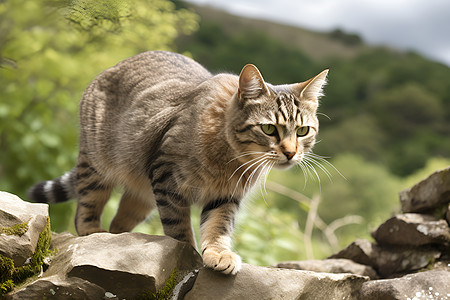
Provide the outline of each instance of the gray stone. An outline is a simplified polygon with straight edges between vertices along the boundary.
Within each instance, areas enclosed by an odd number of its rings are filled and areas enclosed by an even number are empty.
[[[449,204],[446,209],[445,217],[448,225],[450,226],[450,204]]]
[[[433,262],[441,256],[440,251],[430,247],[416,247],[412,248],[394,247],[378,247],[373,259],[374,263],[374,267],[382,278],[396,277],[403,274],[417,271],[427,267]]]
[[[360,292],[359,299],[364,300],[388,300],[423,299],[450,299],[450,272],[444,271],[428,271],[414,274],[410,274],[400,278],[370,281],[363,284]]]
[[[46,277],[35,281],[18,290],[8,294],[5,298],[7,300],[19,300],[26,299],[31,300],[54,299],[70,299],[74,300],[97,299],[104,299],[107,292],[102,288],[85,280],[76,277],[70,278],[62,277],[58,275],[53,275],[55,276]]]
[[[410,213],[394,216],[379,226],[377,230],[372,233],[372,235],[379,244],[419,246],[430,244],[441,244],[446,245],[450,243],[450,229],[448,223],[444,220],[439,220],[429,215]]]
[[[428,212],[433,210],[444,204],[450,203],[450,167],[437,171],[429,176],[429,177],[421,181],[412,187],[402,191],[399,194],[402,210],[402,212],[418,212],[416,213],[424,212]]]
[[[19,224],[27,224],[28,230],[21,236],[10,234],[0,233],[0,254],[12,259],[16,267],[21,266],[25,263],[27,259],[31,257],[35,251],[39,235],[47,225],[48,217],[48,204],[38,204],[26,202],[14,195],[4,192],[0,192],[0,228],[6,229]]]
[[[430,247],[420,247],[384,246],[373,244],[366,240],[357,240],[339,252],[331,256],[330,258],[344,258],[352,260],[358,263],[371,266],[383,278],[395,276],[399,274],[403,274],[407,272],[416,271],[426,267],[441,256],[440,250]]]
[[[348,273],[355,274],[363,276],[367,276],[372,279],[377,279],[378,277],[375,270],[369,266],[360,264],[348,259],[326,259],[324,260],[316,260],[294,261],[282,262],[275,265],[275,267],[280,268],[303,270],[318,272],[329,273]]]
[[[330,300],[337,299],[357,299],[358,292],[363,283],[370,278],[351,274],[338,274],[318,273],[306,271],[259,267],[246,264],[243,264],[242,269],[234,276],[226,275],[207,269],[201,269],[192,290],[187,293],[184,300],[199,299],[244,299],[248,300],[275,299],[326,299]]]
[[[373,260],[374,254],[377,250],[375,245],[373,245],[370,241],[363,239],[356,239],[356,240],[343,249],[337,253],[329,257],[332,258],[340,258],[349,259],[357,263],[365,265],[373,266],[375,265]]]
[[[151,236],[139,233],[125,233],[119,234],[97,233],[83,237],[76,237],[69,234],[55,235],[53,245],[58,251],[58,255],[52,259],[49,269],[43,274],[46,276],[59,275],[63,274],[69,278],[79,278],[97,285],[120,298],[135,298],[147,292],[153,293],[163,288],[166,282],[175,270],[179,277],[202,266],[201,256],[189,245],[165,236]]]

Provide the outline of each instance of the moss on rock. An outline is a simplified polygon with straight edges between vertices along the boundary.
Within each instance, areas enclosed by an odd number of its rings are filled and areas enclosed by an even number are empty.
[[[39,273],[44,262],[44,258],[51,253],[49,250],[51,239],[50,221],[47,217],[47,223],[44,229],[40,234],[37,243],[35,251],[28,264],[18,267],[16,267],[11,259],[0,254],[0,296],[1,296],[12,290],[15,286],[23,282],[27,279]],[[16,232],[22,232],[23,226],[15,227]],[[26,227],[28,231],[28,221]],[[21,234],[22,236],[26,231]],[[13,235],[19,235],[18,233]]]
[[[27,232],[29,227],[28,224],[29,221],[24,223],[19,224],[9,227],[0,227],[0,234],[13,235],[21,236]]]
[[[176,267],[172,272],[170,276],[163,287],[159,290],[154,293],[150,292],[145,292],[142,296],[137,299],[141,300],[162,300],[169,299],[177,283],[178,273],[179,273]]]

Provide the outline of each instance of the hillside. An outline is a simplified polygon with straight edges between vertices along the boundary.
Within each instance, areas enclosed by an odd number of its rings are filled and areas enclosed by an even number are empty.
[[[240,31],[244,28],[247,30],[253,30],[263,32],[272,38],[282,43],[287,46],[302,49],[308,56],[317,61],[321,61],[327,58],[335,57],[344,58],[352,58],[367,48],[358,36],[345,33],[339,30],[329,33],[323,33],[309,30],[293,26],[285,25],[268,21],[241,17],[230,14],[222,10],[209,6],[202,6],[190,4],[188,6],[201,16],[203,22],[213,22],[221,25],[222,29],[228,34],[232,34]]]
[[[386,166],[394,174],[405,176],[424,166],[431,157],[450,157],[450,88],[448,84],[450,67],[429,60],[416,53],[399,51],[386,47],[367,46],[358,36],[335,30],[329,33],[317,32],[271,22],[240,17],[210,7],[190,6],[201,18],[199,29],[194,35],[177,39],[177,47],[182,52],[187,51],[198,61],[214,72],[226,71],[238,73],[244,64],[253,63],[259,67],[265,79],[274,84],[298,82],[309,78],[326,68],[330,68],[329,83],[320,110],[332,119],[322,118],[320,137],[324,142],[316,145],[316,152],[331,157],[344,153],[352,153],[372,162]]]

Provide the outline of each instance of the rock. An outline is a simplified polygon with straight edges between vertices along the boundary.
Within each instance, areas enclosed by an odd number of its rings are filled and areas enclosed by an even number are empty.
[[[102,288],[85,280],[76,277],[70,278],[66,278],[58,275],[54,275],[37,280],[26,286],[9,294],[4,298],[7,300],[19,300],[26,299],[30,300],[53,299],[70,299],[74,300],[93,299],[106,299],[105,295],[107,292]]]
[[[401,192],[399,194],[402,210],[402,212],[408,213],[409,212],[428,212],[433,210],[444,204],[450,203],[450,167],[449,167],[432,174],[427,178],[418,183],[412,187]]]
[[[414,274],[410,274],[400,278],[370,281],[363,284],[360,292],[359,299],[363,300],[396,299],[400,300],[411,299],[450,299],[450,272],[444,271],[428,271]]]
[[[44,275],[49,276],[57,275],[69,278],[78,278],[89,282],[120,298],[135,298],[150,293],[154,293],[165,288],[166,283],[170,278],[183,276],[187,273],[202,266],[201,256],[189,245],[165,236],[151,236],[139,233],[125,233],[119,234],[97,233],[88,236],[76,237],[69,234],[55,235],[53,245],[58,250],[58,254],[52,260],[50,266]]]
[[[236,276],[229,276],[207,269],[201,269],[192,290],[185,295],[185,300],[196,299],[244,299],[248,300],[275,299],[340,299],[357,299],[358,292],[362,285],[369,278],[356,275],[348,274],[336,274],[318,273],[307,271],[281,269],[253,266],[244,263],[241,270]]]
[[[332,273],[349,273],[363,276],[367,276],[371,279],[377,279],[378,277],[375,270],[369,266],[360,264],[348,259],[327,259],[323,260],[317,260],[295,261],[283,262],[279,263],[274,267],[281,268],[304,270],[317,272]]]
[[[26,202],[14,195],[4,192],[0,192],[0,254],[13,260],[15,267],[22,266],[35,252],[40,233],[46,228],[48,221],[48,204],[37,204]]]
[[[444,220],[439,220],[429,215],[410,213],[394,216],[378,227],[378,229],[371,234],[379,244],[419,246],[430,244],[437,244],[448,245],[450,242],[450,229],[448,223]]]
[[[445,215],[445,219],[446,219],[448,225],[450,226],[450,203],[447,207]]]
[[[357,240],[339,252],[331,256],[330,258],[343,258],[352,260],[358,263],[370,266],[377,271],[380,276],[384,278],[395,276],[399,274],[403,274],[407,272],[416,271],[426,267],[441,256],[440,250],[430,247],[401,247],[397,246],[393,247],[389,246],[384,246],[373,244],[366,240]]]
[[[373,259],[375,255],[373,252],[377,250],[376,248],[374,251],[375,246],[369,241],[364,239],[356,239],[356,240],[343,249],[337,253],[328,258],[340,258],[349,259],[357,263],[370,266],[375,266]]]
[[[374,262],[373,268],[374,267],[382,278],[388,278],[395,277],[420,270],[427,267],[440,257],[441,252],[431,247],[415,247],[411,248],[397,247],[378,247],[376,252],[373,258]]]

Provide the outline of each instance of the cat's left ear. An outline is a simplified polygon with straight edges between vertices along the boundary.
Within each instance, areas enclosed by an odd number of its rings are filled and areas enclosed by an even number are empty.
[[[238,95],[239,99],[254,99],[260,96],[265,93],[271,93],[267,87],[261,74],[256,66],[252,64],[246,64],[242,70],[239,77],[239,84]]]
[[[296,88],[299,94],[300,99],[308,100],[311,101],[315,101],[317,102],[320,97],[323,96],[323,88],[326,83],[326,78],[329,71],[329,69],[326,69],[316,76],[305,82],[298,84]]]

